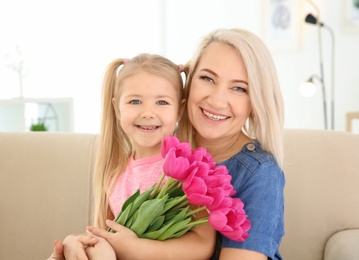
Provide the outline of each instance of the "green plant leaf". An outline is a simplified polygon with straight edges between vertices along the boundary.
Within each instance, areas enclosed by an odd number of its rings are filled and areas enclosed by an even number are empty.
[[[186,219],[176,223],[170,226],[162,235],[157,238],[159,240],[165,240],[169,238],[175,234],[176,233],[188,227],[184,227],[191,221],[191,218],[190,217]]]
[[[172,222],[174,221],[170,222],[162,227],[158,230],[153,231],[144,233],[141,237],[143,238],[156,239],[164,233],[174,222]]]
[[[168,211],[175,206],[176,206],[180,197],[175,197],[177,198],[168,198],[164,206],[164,208],[162,214],[163,214]]]
[[[131,204],[140,194],[140,190],[138,189],[137,188],[136,192],[131,195],[123,204],[120,214],[121,214],[121,212],[125,211],[125,210],[129,204]]]
[[[154,185],[148,189],[144,192],[138,196],[137,196],[133,202],[133,206],[130,215],[131,215],[146,201],[153,190],[154,189]]]
[[[139,207],[138,211],[136,211],[137,215],[132,224],[130,228],[133,231],[138,235],[136,236],[141,236],[146,230],[148,227],[153,221],[155,219],[160,215],[163,210],[164,205],[165,201],[167,198],[167,196],[163,197],[165,198],[159,199],[154,199],[146,201]]]
[[[178,232],[177,232],[168,238],[176,238],[180,237],[186,233],[194,227],[188,227],[184,229]]]
[[[160,229],[164,222],[165,218],[165,217],[166,216],[162,215],[158,217],[150,224],[150,225],[146,231],[146,233],[149,232],[155,231],[159,229]]]

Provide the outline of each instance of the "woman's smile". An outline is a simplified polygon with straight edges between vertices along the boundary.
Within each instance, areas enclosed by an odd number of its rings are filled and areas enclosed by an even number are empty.
[[[227,116],[216,114],[213,113],[203,109],[202,107],[201,109],[206,117],[207,117],[212,120],[217,121],[224,120],[229,118],[231,117]]]

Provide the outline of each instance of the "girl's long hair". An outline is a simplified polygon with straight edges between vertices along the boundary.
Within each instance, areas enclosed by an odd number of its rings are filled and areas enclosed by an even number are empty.
[[[151,54],[141,54],[130,60],[124,59],[117,59],[110,63],[106,68],[103,80],[102,93],[102,106],[101,127],[99,139],[99,144],[95,167],[93,183],[94,195],[94,225],[106,229],[105,221],[111,216],[108,197],[111,195],[112,187],[120,173],[126,169],[128,161],[133,152],[133,149],[131,141],[122,128],[119,121],[116,116],[112,101],[114,99],[119,100],[119,91],[121,84],[125,79],[134,75],[142,71],[145,71],[154,75],[167,79],[178,91],[179,104],[183,98],[183,81],[178,66],[169,60],[159,55]]]

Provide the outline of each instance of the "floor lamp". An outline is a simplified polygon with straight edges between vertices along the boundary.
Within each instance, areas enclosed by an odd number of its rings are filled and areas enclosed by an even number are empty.
[[[328,122],[327,113],[326,96],[325,91],[326,89],[324,73],[323,59],[322,50],[322,44],[321,29],[323,28],[327,29],[330,33],[332,41],[332,49],[331,72],[331,101],[330,99],[331,107],[331,130],[334,130],[334,124],[335,126],[334,117],[334,111],[335,113],[334,104],[334,49],[334,34],[331,28],[327,26],[323,23],[318,21],[318,20],[314,15],[310,14],[308,14],[305,19],[305,23],[313,24],[318,26],[318,32],[319,52],[320,74],[320,76],[316,76],[320,81],[322,85],[323,98],[324,112],[324,117],[325,129],[328,129],[327,120]],[[313,84],[313,76],[307,81],[311,81]]]

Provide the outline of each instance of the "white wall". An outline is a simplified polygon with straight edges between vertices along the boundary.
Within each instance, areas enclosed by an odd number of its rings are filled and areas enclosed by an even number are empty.
[[[213,29],[220,27],[241,27],[251,30],[265,40],[266,0],[183,0],[179,1],[153,0],[134,0],[130,1],[118,0],[90,1],[18,0],[0,0],[0,98],[17,96],[18,83],[14,72],[6,68],[5,54],[12,50],[15,45],[19,44],[23,51],[26,64],[27,74],[24,80],[24,95],[28,97],[65,97],[70,96],[74,98],[74,127],[76,132],[98,132],[99,126],[101,77],[105,67],[112,59],[119,57],[131,57],[141,52],[150,52],[162,54],[178,63],[185,63],[191,56],[201,37]],[[299,46],[289,51],[278,50],[271,48],[277,67],[286,105],[286,114],[285,127],[290,128],[323,128],[322,96],[320,91],[311,99],[302,97],[298,91],[299,84],[313,74],[319,74],[317,27],[304,23],[304,18],[308,11],[315,13],[315,9],[306,0],[291,0],[296,2]],[[336,37],[335,62],[335,79],[336,107],[335,116],[336,130],[345,130],[345,113],[351,111],[359,111],[359,27],[349,32],[344,27],[342,23],[344,0],[318,0],[314,3],[320,8],[321,20],[333,29]],[[330,63],[330,41],[329,34],[323,30],[323,41],[326,82],[329,88],[331,72]],[[330,89],[327,93],[329,99]]]

